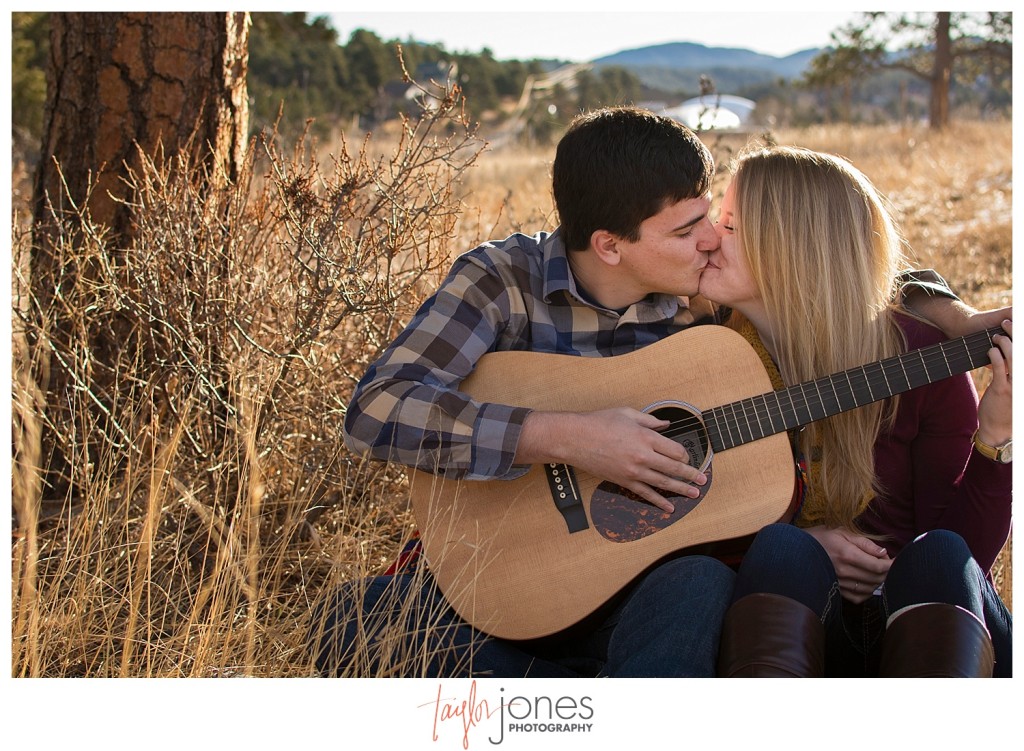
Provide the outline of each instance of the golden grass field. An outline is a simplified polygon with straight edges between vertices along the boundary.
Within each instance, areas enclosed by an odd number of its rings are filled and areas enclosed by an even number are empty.
[[[308,676],[313,672],[304,641],[314,605],[342,581],[382,572],[414,530],[401,471],[351,457],[341,444],[341,423],[352,384],[436,282],[453,255],[485,239],[554,227],[548,175],[554,149],[490,148],[468,160],[460,143],[438,158],[426,138],[417,148],[373,141],[369,152],[392,154],[390,167],[360,156],[360,140],[351,138],[343,151],[337,141],[289,154],[258,152],[249,170],[251,186],[222,197],[228,218],[216,226],[156,173],[137,176],[146,199],[139,252],[126,260],[132,274],[100,269],[94,287],[67,301],[65,313],[84,327],[106,315],[129,315],[162,357],[159,368],[143,369],[138,349],[122,352],[113,410],[122,433],[75,468],[78,491],[71,502],[45,497],[38,475],[42,396],[32,377],[46,363],[24,335],[34,324],[24,289],[23,264],[15,264],[13,543],[12,548],[12,675],[37,677]],[[939,134],[920,126],[833,126],[773,133],[775,140],[840,153],[859,166],[894,203],[920,266],[937,268],[968,304],[988,309],[1011,304],[1011,124],[1007,122],[959,123]],[[14,258],[27,253],[23,177],[15,166]],[[189,275],[197,252],[222,253],[226,272],[205,282]],[[998,589],[1012,609],[1011,544],[1007,545],[993,572]],[[722,162],[741,145],[745,136],[729,135],[707,141]],[[88,436],[92,424],[87,395],[75,407],[73,422]],[[102,238],[95,235],[80,253],[103,256]],[[89,374],[86,360],[68,367]],[[178,236],[180,226],[194,227],[189,237]]]

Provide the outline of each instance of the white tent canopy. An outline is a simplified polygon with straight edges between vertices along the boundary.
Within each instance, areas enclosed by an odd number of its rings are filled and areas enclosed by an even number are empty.
[[[738,96],[713,94],[690,99],[675,107],[663,110],[661,114],[676,120],[695,130],[722,129],[736,129],[746,124],[756,106],[755,102]]]

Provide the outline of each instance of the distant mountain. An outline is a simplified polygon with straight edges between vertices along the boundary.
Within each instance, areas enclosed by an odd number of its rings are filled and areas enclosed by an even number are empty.
[[[755,52],[749,49],[712,47],[690,42],[677,42],[626,50],[592,60],[596,66],[616,65],[630,69],[647,86],[666,91],[692,91],[698,87],[701,75],[710,75],[719,91],[733,91],[770,82],[780,78],[793,79],[801,76],[812,58],[821,52],[821,48],[803,50],[784,57],[777,57]]]

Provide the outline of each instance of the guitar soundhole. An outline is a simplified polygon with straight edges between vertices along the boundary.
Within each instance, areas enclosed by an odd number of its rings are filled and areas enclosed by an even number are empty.
[[[671,424],[661,432],[684,447],[688,453],[691,466],[701,467],[709,481],[703,486],[697,486],[701,492],[697,499],[664,492],[664,496],[673,502],[675,508],[672,514],[662,511],[634,493],[614,483],[604,481],[596,488],[590,504],[591,516],[595,529],[605,538],[614,542],[633,542],[667,528],[688,514],[701,503],[712,483],[709,444],[706,432],[697,410],[681,403],[672,403],[655,405],[645,410]]]

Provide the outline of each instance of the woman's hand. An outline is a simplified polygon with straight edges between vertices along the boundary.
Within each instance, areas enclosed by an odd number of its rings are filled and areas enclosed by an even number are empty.
[[[886,550],[868,538],[841,528],[829,528],[822,526],[817,526],[806,529],[824,548],[830,557],[838,579],[842,596],[853,603],[861,603],[867,600],[884,580],[892,562]]]
[[[1012,436],[1012,321],[1006,320],[1001,324],[1008,335],[994,337],[995,346],[988,351],[991,362],[992,380],[986,389],[979,405],[978,413],[979,425],[978,437],[983,442],[991,446],[997,446],[1009,440]]]

